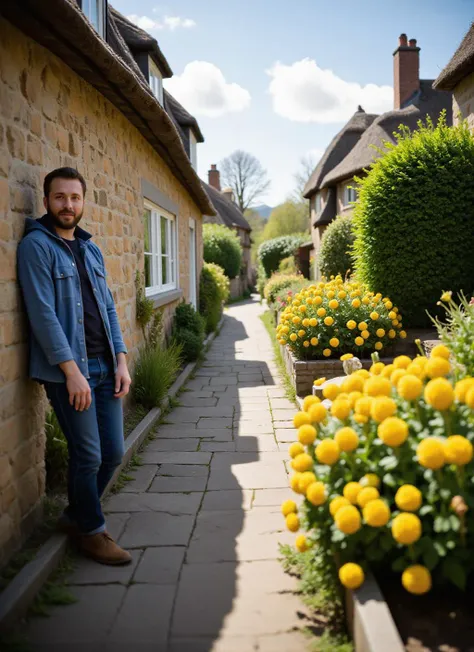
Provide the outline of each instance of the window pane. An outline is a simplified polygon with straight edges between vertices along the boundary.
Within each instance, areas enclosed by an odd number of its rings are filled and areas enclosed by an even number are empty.
[[[152,253],[151,244],[152,244],[151,237],[151,211],[146,210],[143,217],[144,225],[144,251],[147,253]]]
[[[168,221],[165,217],[161,216],[161,253],[163,254],[167,254],[168,252],[167,231],[167,221]]]
[[[168,271],[167,267],[168,261],[168,257],[166,256],[162,256],[162,284],[164,285],[168,283],[169,282],[168,277]]]
[[[152,257],[149,255],[145,255],[145,286],[148,287],[152,287],[153,283],[152,282],[152,272],[151,268],[152,262]]]

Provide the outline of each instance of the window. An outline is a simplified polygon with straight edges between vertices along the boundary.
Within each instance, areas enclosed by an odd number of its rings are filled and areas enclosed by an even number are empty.
[[[163,79],[161,74],[158,68],[151,58],[149,60],[149,82],[151,89],[153,93],[160,103],[163,106]]]
[[[344,190],[344,206],[348,207],[349,206],[354,202],[357,200],[357,192],[355,188],[353,187],[346,186]]]
[[[105,14],[105,0],[81,0],[81,6],[82,10],[94,28],[102,38],[105,38],[105,22],[104,18]]]
[[[315,213],[317,214],[321,212],[322,206],[322,201],[321,194],[319,193],[317,194],[316,194],[314,202],[315,209]]]
[[[174,216],[160,208],[147,204],[144,213],[144,233],[145,275],[146,295],[148,296],[177,288],[177,266],[176,221]]]
[[[190,153],[190,160],[192,165],[195,170],[197,170],[197,141],[195,136],[191,129],[189,131]]]

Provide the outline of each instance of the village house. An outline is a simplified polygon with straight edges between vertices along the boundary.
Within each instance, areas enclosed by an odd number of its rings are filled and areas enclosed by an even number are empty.
[[[16,247],[23,234],[24,218],[42,215],[42,181],[47,172],[62,166],[76,167],[84,175],[88,186],[83,224],[104,252],[110,287],[114,295],[131,366],[143,338],[135,318],[135,271],[143,270],[146,293],[164,311],[165,325],[169,328],[175,308],[182,299],[197,304],[199,276],[202,263],[202,218],[215,212],[195,170],[194,152],[202,137],[196,123],[184,116],[176,118],[172,100],[163,89],[163,79],[173,74],[155,39],[135,30],[104,0],[21,0],[5,0],[0,7],[0,249],[2,260],[0,276],[0,567],[28,535],[40,517],[45,485],[44,458],[44,419],[47,405],[41,387],[27,379],[27,331],[16,276]]]
[[[462,120],[467,120],[469,126],[474,132],[474,21],[462,42],[450,61],[435,81],[433,85],[434,88],[441,91],[449,91],[453,93],[453,113],[454,123],[457,124]]]
[[[385,142],[396,142],[394,134],[402,124],[410,129],[416,129],[418,121],[429,117],[436,123],[442,111],[446,112],[447,123],[452,125],[451,93],[433,89],[433,80],[421,80],[419,74],[420,61],[419,56],[420,49],[415,39],[408,40],[404,33],[399,38],[399,44],[394,53],[394,106],[392,110],[380,115],[366,113],[360,105],[350,120],[332,140],[308,181],[304,190],[304,195],[310,202],[310,220],[313,244],[313,255],[317,258],[321,243],[322,236],[327,226],[339,215],[351,215],[357,194],[354,178],[363,176],[375,158],[379,157]]]

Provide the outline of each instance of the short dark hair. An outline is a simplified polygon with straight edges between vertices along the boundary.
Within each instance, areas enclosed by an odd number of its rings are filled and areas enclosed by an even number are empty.
[[[43,189],[44,187],[44,196],[48,198],[52,181],[52,180],[56,178],[69,179],[75,179],[79,180],[82,186],[84,197],[86,193],[86,183],[84,178],[76,169],[69,167],[63,167],[54,170],[47,174],[44,180]]]

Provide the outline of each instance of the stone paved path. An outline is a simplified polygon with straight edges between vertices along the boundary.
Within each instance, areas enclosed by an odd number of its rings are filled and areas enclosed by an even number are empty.
[[[222,332],[215,341],[203,365],[180,398],[181,405],[172,411],[142,455],[143,465],[134,472],[135,479],[106,503],[109,530],[133,555],[133,565],[123,568],[104,567],[82,558],[70,579],[77,604],[55,608],[51,618],[31,619],[26,632],[36,652],[212,652],[300,652],[307,649],[308,641],[300,631],[309,624],[303,605],[294,591],[295,580],[284,574],[278,561],[278,542],[293,543],[295,535],[285,531],[279,505],[289,494],[285,462],[288,442],[295,438],[291,422],[295,409],[278,382],[270,340],[259,317],[263,309],[254,301],[229,308]]]

